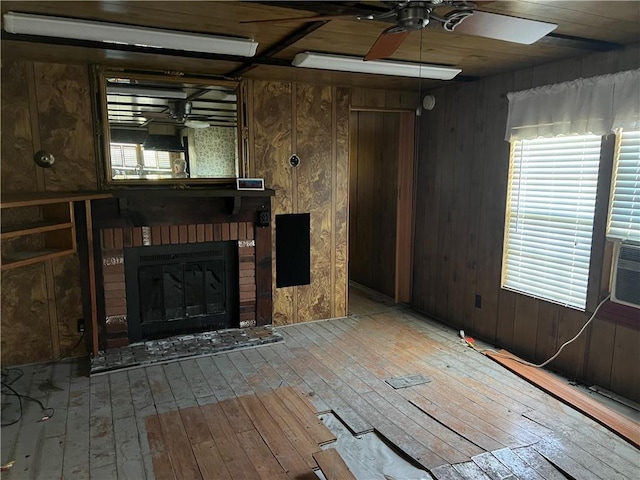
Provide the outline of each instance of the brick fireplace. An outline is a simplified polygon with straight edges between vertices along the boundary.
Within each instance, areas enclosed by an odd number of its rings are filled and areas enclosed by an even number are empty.
[[[148,192],[144,195],[128,192],[117,198],[97,201],[92,209],[96,267],[99,340],[101,349],[117,348],[135,341],[190,332],[271,324],[271,230],[269,226],[257,226],[258,213],[270,209],[268,193],[261,197],[249,195],[243,197],[215,195],[209,192]],[[215,265],[224,265],[223,257],[217,258],[215,252],[227,251],[225,273],[227,280],[223,281]],[[164,286],[137,285],[149,277],[156,284],[166,278]],[[138,258],[151,259],[150,267],[138,268]],[[161,311],[167,318],[157,318]],[[126,268],[135,262],[136,269]],[[154,295],[162,299],[149,300]],[[227,295],[218,299],[220,292]]]

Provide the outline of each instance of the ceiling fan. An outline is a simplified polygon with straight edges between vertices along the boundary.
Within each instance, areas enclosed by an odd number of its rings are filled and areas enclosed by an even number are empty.
[[[138,113],[141,116],[148,120],[173,120],[177,123],[186,125],[185,127],[198,129],[199,128],[208,128],[211,123],[201,120],[191,118],[192,102],[183,100],[181,101],[169,101],[168,104],[167,110],[160,112],[143,111]]]
[[[555,29],[558,25],[549,23],[480,11],[475,3],[462,0],[435,0],[427,1],[406,0],[402,1],[386,1],[382,2],[390,8],[387,12],[359,15],[330,15],[249,21],[245,21],[240,23],[272,23],[325,21],[335,19],[352,19],[391,22],[395,25],[383,30],[363,60],[372,60],[390,57],[399,47],[411,31],[421,30],[433,22],[438,22],[444,31],[478,36],[524,44],[532,44]]]

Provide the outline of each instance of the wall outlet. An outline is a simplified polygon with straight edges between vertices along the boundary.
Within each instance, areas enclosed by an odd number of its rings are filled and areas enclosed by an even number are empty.
[[[83,333],[85,330],[85,324],[84,319],[78,319],[77,324],[77,329],[79,333]]]

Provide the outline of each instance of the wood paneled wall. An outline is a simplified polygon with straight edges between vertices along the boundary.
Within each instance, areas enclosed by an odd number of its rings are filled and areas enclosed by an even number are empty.
[[[252,174],[265,178],[265,184],[277,191],[272,200],[272,227],[277,214],[310,212],[311,216],[311,285],[277,289],[273,280],[273,318],[276,325],[315,320],[346,315],[348,278],[347,274],[349,163],[349,107],[415,108],[418,96],[413,92],[358,88],[347,88],[299,83],[253,80],[249,86],[249,112]],[[288,161],[294,152],[302,159],[299,167],[291,168]],[[275,276],[275,234],[274,230],[273,272]]]
[[[356,111],[351,113],[350,140],[351,144],[350,163],[349,217],[349,279],[391,297],[395,297],[395,274],[397,205],[398,161],[400,130],[400,113],[394,112]]]
[[[435,90],[436,108],[421,117],[418,165],[413,303],[416,308],[531,360],[545,360],[578,331],[588,318],[587,314],[501,289],[500,283],[509,154],[509,145],[504,139],[508,103],[505,93],[553,83],[640,67],[640,48],[635,46],[613,52],[596,54],[488,78],[472,83]],[[608,388],[636,401],[640,401],[640,376],[638,372],[640,331],[596,320],[583,336],[564,350],[552,366],[573,378]],[[480,296],[481,306],[475,307],[476,295]]]
[[[250,86],[250,130],[253,139],[251,147],[252,159],[255,175],[265,178],[265,183],[277,192],[272,201],[272,229],[275,224],[275,215],[290,213],[311,213],[311,285],[282,288],[273,287],[273,316],[275,324],[285,324],[346,315],[347,277],[346,273],[348,165],[348,129],[349,93],[347,89],[328,86],[280,82],[254,81]],[[289,166],[289,158],[294,152],[302,159],[298,167]],[[274,272],[275,276],[275,234],[274,230]]]
[[[255,81],[250,87],[249,111],[251,150],[251,173],[265,178],[266,185],[277,190],[273,202],[273,213],[311,212],[312,237],[312,285],[274,290],[274,320],[276,325],[346,315],[347,291],[349,105],[394,108],[414,107],[417,99],[415,93],[270,81]],[[2,192],[96,189],[96,166],[88,66],[32,62],[26,58],[2,61]],[[76,320],[83,316],[78,257],[72,256],[2,273],[2,361],[6,365],[43,361],[66,355],[78,339]],[[56,158],[55,166],[47,171],[36,166],[32,159],[33,153],[42,148],[52,151]],[[303,161],[297,169],[291,169],[287,161],[292,153],[297,153]]]
[[[89,76],[87,67],[32,62],[2,60],[2,149],[0,163],[2,192],[96,189],[96,173],[90,100]],[[48,360],[62,356],[77,355],[85,350],[83,345],[71,351],[78,341],[77,320],[83,317],[78,255],[73,255],[3,272],[1,280],[1,313],[2,365],[21,364]],[[54,154],[56,161],[51,169],[42,169],[33,162],[33,154],[42,148]]]

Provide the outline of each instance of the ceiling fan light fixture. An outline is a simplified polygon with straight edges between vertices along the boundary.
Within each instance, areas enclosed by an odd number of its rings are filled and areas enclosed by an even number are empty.
[[[379,61],[375,60],[365,61],[363,58],[310,52],[304,52],[296,55],[292,63],[295,67],[311,68],[358,73],[376,74],[430,79],[451,80],[463,70],[457,68],[428,64],[394,61]]]
[[[137,26],[43,15],[9,12],[4,14],[4,30],[9,33],[92,41],[148,47],[249,57],[255,56],[258,43],[250,39],[192,33],[180,31]]]
[[[205,121],[197,120],[187,120],[184,122],[184,126],[188,128],[197,129],[203,129],[208,128],[210,127],[210,123]]]

